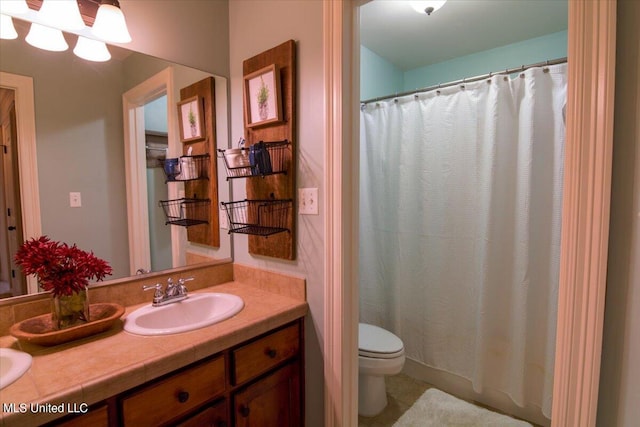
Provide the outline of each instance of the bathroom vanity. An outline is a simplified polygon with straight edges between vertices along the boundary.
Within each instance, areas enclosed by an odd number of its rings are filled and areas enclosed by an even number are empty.
[[[48,425],[79,426],[109,426],[124,425],[237,426],[260,425],[296,426],[304,423],[304,317],[307,311],[307,304],[304,298],[304,280],[234,265],[234,277],[229,281],[195,291],[232,293],[241,297],[245,304],[243,310],[232,318],[194,331],[165,336],[139,336],[125,332],[120,324],[102,334],[54,347],[42,347],[16,340],[10,336],[0,336],[0,345],[24,351],[34,356],[32,366],[20,379],[0,391],[2,404],[15,404],[13,412],[5,405],[0,420],[2,426]],[[144,304],[137,304],[126,308],[125,317],[130,313]],[[21,413],[19,404],[25,404],[27,409]]]
[[[69,426],[107,426],[112,425],[135,426],[158,426],[168,424],[183,426],[199,426],[208,425],[218,427],[228,426],[261,425],[296,426],[302,425],[302,380],[303,376],[301,358],[303,320],[299,319],[289,324],[227,350],[101,402],[85,414],[71,416],[60,421],[55,421],[50,425]]]

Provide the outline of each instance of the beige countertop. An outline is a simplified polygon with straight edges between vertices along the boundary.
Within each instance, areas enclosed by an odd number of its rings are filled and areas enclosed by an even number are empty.
[[[0,391],[0,402],[3,406],[0,415],[0,426],[18,426],[37,425],[67,414],[55,414],[50,406],[63,404],[63,407],[85,404],[91,405],[233,346],[306,315],[308,307],[306,301],[276,293],[237,281],[233,281],[192,292],[223,292],[238,295],[244,300],[244,309],[233,317],[219,323],[193,331],[173,335],[155,336],[139,336],[123,331],[123,322],[128,313],[146,304],[140,304],[128,307],[121,321],[116,323],[110,330],[94,336],[52,347],[44,347],[19,341],[11,336],[0,336],[0,347],[9,347],[29,353],[33,356],[32,366],[20,379]],[[32,404],[50,404],[42,412],[32,411]],[[7,412],[11,403],[15,404],[15,413]]]

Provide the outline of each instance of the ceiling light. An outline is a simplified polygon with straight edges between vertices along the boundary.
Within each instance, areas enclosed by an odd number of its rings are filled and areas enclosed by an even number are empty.
[[[419,13],[427,13],[425,14],[430,15],[439,9],[445,4],[447,0],[425,0],[423,1],[409,1],[411,7]]]
[[[79,11],[77,0],[44,0],[42,6],[39,11],[39,15],[43,24],[53,26],[60,29],[73,31],[82,29],[85,26]]]
[[[17,39],[18,35],[13,24],[12,19],[10,16],[2,14],[0,17],[0,39]]]
[[[77,43],[73,51],[76,56],[90,61],[99,62],[104,62],[109,60],[111,56],[105,43],[100,41],[93,40],[79,35]]]
[[[27,13],[29,9],[26,0],[0,0],[0,12],[4,13],[13,14],[22,14]]]
[[[30,30],[25,40],[32,46],[46,50],[53,51],[64,51],[68,49],[68,45],[65,40],[61,30],[48,27],[32,22]]]
[[[124,16],[117,0],[101,0],[92,29],[93,34],[97,37],[108,42],[123,43],[131,42],[131,38],[127,28]]]

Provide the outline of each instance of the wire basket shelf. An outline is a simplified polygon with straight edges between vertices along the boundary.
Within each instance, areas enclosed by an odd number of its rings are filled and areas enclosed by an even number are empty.
[[[267,236],[283,232],[290,232],[288,225],[291,219],[293,201],[290,199],[285,200],[248,200],[229,202],[221,202],[222,209],[226,211],[229,222],[229,233],[236,233],[263,236]]]
[[[204,179],[209,179],[209,154],[201,154],[203,155],[183,156],[176,158],[168,158],[160,161],[162,165],[165,174],[166,182],[180,182]]]
[[[253,154],[251,147],[247,148],[218,149],[218,157],[222,158],[227,172],[227,180],[237,178],[243,178],[261,176],[262,177],[275,174],[286,174],[291,158],[290,142],[287,139],[282,141],[262,142],[255,144]],[[260,144],[263,144],[264,150],[255,150]]]
[[[165,224],[177,225],[187,227],[202,224],[208,224],[210,216],[210,199],[200,199],[180,198],[182,199],[162,200],[159,202],[164,211],[166,219]]]

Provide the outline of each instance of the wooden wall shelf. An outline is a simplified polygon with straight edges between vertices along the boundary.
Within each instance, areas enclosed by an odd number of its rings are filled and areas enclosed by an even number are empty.
[[[188,241],[214,247],[220,247],[220,238],[217,177],[216,154],[216,125],[215,102],[215,82],[213,77],[209,77],[179,90],[181,101],[197,96],[202,104],[203,124],[205,138],[201,140],[183,142],[183,155],[201,156],[208,155],[208,165],[207,169],[210,179],[202,179],[188,180],[184,181],[186,199],[209,200],[210,202],[207,214],[208,221],[187,227],[187,235]]]
[[[267,237],[249,235],[249,253],[254,254],[290,260],[295,259],[296,226],[295,217],[296,195],[295,187],[296,179],[297,126],[296,111],[296,46],[295,40],[291,40],[244,61],[243,66],[243,76],[250,76],[258,71],[274,65],[279,73],[279,82],[281,105],[281,122],[271,122],[262,126],[245,127],[245,137],[248,147],[261,141],[288,141],[289,143],[282,153],[287,173],[267,175],[259,179],[246,179],[247,200],[263,200],[286,201],[290,206],[284,227],[289,231],[271,235]],[[247,109],[245,104],[244,112],[246,124]]]

